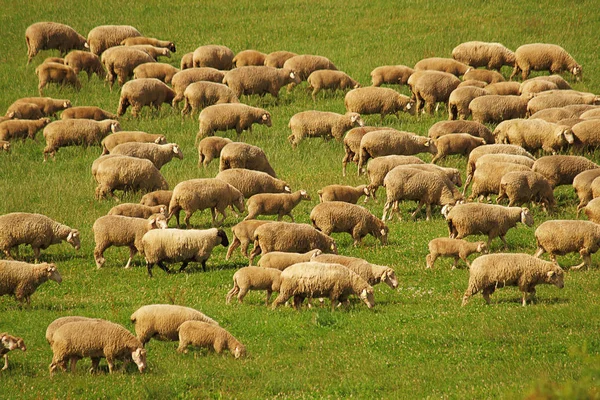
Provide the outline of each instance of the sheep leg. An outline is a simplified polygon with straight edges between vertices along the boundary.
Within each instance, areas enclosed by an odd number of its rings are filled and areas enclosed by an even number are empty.
[[[241,304],[242,303],[244,298],[248,292],[249,290],[248,286],[243,288],[239,288],[239,292],[237,296],[238,302],[239,303]]]
[[[540,258],[540,256],[546,251],[540,246],[538,246],[538,248],[535,254],[534,253],[534,257],[539,258]]]
[[[3,251],[5,255],[8,260],[14,260],[14,259],[11,254],[10,252],[10,248],[8,249],[3,249]]]
[[[112,357],[107,355],[106,358],[109,370],[109,372],[111,375],[114,369],[114,361]]]
[[[147,269],[149,277],[152,278],[152,270],[153,264],[147,261]]]
[[[251,253],[250,252],[249,262],[249,266],[251,266],[254,258],[258,255],[261,254],[261,250],[262,251],[259,243],[256,241],[254,242],[254,247]]]
[[[579,252],[583,260],[583,262],[575,266],[571,267],[571,270],[578,270],[582,268],[583,267],[588,267],[588,269],[591,264],[591,255],[584,249],[583,249]]]
[[[484,299],[489,306],[490,303],[490,296],[494,291],[494,289],[486,288],[485,288],[482,293]]]
[[[33,247],[34,255],[35,264],[39,262],[40,252],[40,248],[38,247]]]
[[[91,358],[92,364],[92,366],[89,371],[91,373],[98,372],[99,370],[100,357],[93,357]],[[74,360],[72,359],[71,359],[72,361]]]
[[[293,301],[293,305],[294,309],[299,310],[305,297],[301,295],[294,295]]]
[[[129,247],[130,253],[130,255],[126,265],[125,266],[126,269],[130,268],[130,265],[133,258],[137,253],[137,250],[134,245]]]
[[[413,219],[417,216],[416,215],[421,209],[424,203],[423,201],[420,201],[418,204],[417,208],[411,215],[411,216]],[[429,220],[429,217],[427,217],[427,220]]]
[[[436,253],[431,253],[426,255],[426,268],[429,269],[434,267],[434,264],[438,256]]]
[[[280,293],[277,298],[276,298],[272,304],[272,310],[275,310],[280,304],[284,304],[289,298],[291,296],[288,296],[284,293]]]
[[[231,243],[228,249],[226,256],[226,260],[229,260],[235,249],[240,246],[241,242],[238,238],[234,236],[234,240]],[[246,257],[248,256],[247,251],[247,245],[246,245],[242,252],[243,252]]]
[[[384,221],[386,220],[386,215],[389,210],[393,204],[393,202],[391,201],[387,201],[384,206],[383,214],[381,219]]]
[[[201,264],[202,264],[202,268],[205,273],[206,271],[206,260],[203,260]]]
[[[173,272],[168,268],[166,267],[162,261],[158,261],[160,262],[157,262],[157,265],[168,274],[170,274]]]
[[[265,305],[268,306],[269,302],[270,299],[272,294],[272,290],[271,289],[267,289]]]
[[[177,352],[186,354],[188,352],[187,348],[189,344],[189,342],[184,339],[181,339],[179,345],[177,349]]]
[[[454,262],[453,265],[452,270],[459,268],[458,267],[459,256],[455,256],[454,258]]]
[[[3,372],[5,370],[8,369],[8,354],[4,354],[3,359],[4,357],[4,365],[2,369]]]
[[[431,204],[426,204],[426,219],[427,221],[431,220],[432,216],[431,209]]]
[[[97,268],[100,269],[105,262],[105,258],[103,256],[104,251],[106,250],[106,246],[103,244],[96,243],[96,247],[94,250],[94,257]]]
[[[183,263],[182,261],[182,265],[180,269],[179,270],[180,273],[183,272],[189,263],[188,261],[184,261]],[[205,271],[204,261],[203,264],[203,270]]]
[[[227,293],[226,298],[226,304],[230,304],[232,297],[238,293],[240,289],[236,282],[234,280],[234,285],[232,289]]]

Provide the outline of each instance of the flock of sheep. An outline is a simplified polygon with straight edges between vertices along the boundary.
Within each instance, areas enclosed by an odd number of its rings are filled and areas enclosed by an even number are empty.
[[[205,45],[183,56],[180,69],[155,61],[177,50],[172,42],[144,37],[132,26],[98,26],[85,38],[66,25],[44,22],[31,25],[26,32],[28,63],[43,49],[58,49],[65,58],[52,57],[36,67],[40,97],[49,82],[81,89],[78,73],[84,71],[122,86],[117,115],[93,106],[72,107],[70,100],[33,97],[15,100],[0,123],[0,148],[10,149],[10,140],[32,138],[42,129],[46,142],[44,161],[66,145],[101,145],[104,153],[90,167],[97,183],[96,198],[115,197],[115,190],[146,191],[139,204],[121,203],[94,222],[94,258],[98,269],[105,263],[104,251],[111,246],[130,247],[127,269],[138,252],[145,256],[149,277],[155,264],[169,274],[168,264],[181,262],[180,272],[191,262],[201,263],[204,270],[214,246],[228,247],[227,260],[239,246],[251,265],[235,272],[227,303],[236,295],[240,304],[249,290],[265,290],[267,306],[273,291],[278,293],[273,309],[291,299],[295,309],[307,298],[330,298],[332,309],[347,302],[350,295],[358,296],[369,308],[374,306],[373,285],[384,282],[394,289],[399,284],[393,269],[339,254],[332,232],[350,233],[356,246],[369,234],[386,246],[389,232],[387,223],[396,213],[401,220],[400,201],[418,201],[413,217],[425,206],[427,220],[438,205],[448,223],[450,238],[435,238],[429,243],[428,268],[441,256],[464,260],[471,269],[463,304],[480,291],[487,303],[495,289],[510,284],[523,291],[523,306],[538,284],[545,283],[563,287],[565,277],[554,256],[579,251],[584,262],[575,268],[591,265],[590,255],[598,250],[600,241],[600,199],[600,167],[583,156],[556,155],[568,145],[579,151],[597,146],[600,111],[596,107],[600,97],[575,91],[558,73],[569,70],[578,80],[583,69],[562,47],[546,44],[521,45],[514,53],[498,43],[468,42],[455,47],[451,58],[430,58],[419,61],[413,68],[400,65],[376,67],[371,74],[373,86],[364,88],[325,57],[279,51],[268,55],[249,49],[236,54],[225,46]],[[314,99],[321,90],[347,90],[344,114],[304,110],[290,118],[288,142],[294,147],[305,138],[332,137],[344,142],[343,175],[349,162],[357,164],[358,175],[366,174],[369,183],[355,187],[331,184],[318,191],[320,203],[309,213],[312,225],[295,223],[292,211],[300,202],[312,200],[305,190],[292,192],[288,184],[277,176],[262,148],[213,135],[234,128],[238,134],[256,124],[271,126],[271,113],[239,102],[242,95],[277,95],[284,86],[289,90],[307,80]],[[146,368],[146,343],[153,337],[178,341],[181,353],[190,345],[213,347],[218,353],[227,348],[236,358],[245,355],[245,347],[215,321],[191,308],[156,304],[142,307],[131,316],[137,336],[109,321],[72,316],[60,318],[49,325],[46,337],[54,353],[50,370],[74,368],[78,358],[91,357],[93,371],[104,356],[112,373],[115,360],[134,361],[141,372]],[[0,216],[0,248],[8,260],[0,260],[0,295],[8,294],[28,303],[37,286],[50,279],[60,283],[62,278],[53,263],[31,264],[13,260],[12,250],[22,244],[32,245],[37,263],[41,249],[65,241],[79,249],[79,231],[40,215],[21,212]],[[161,135],[122,130],[117,119],[131,106],[134,118],[144,106],[159,108],[164,102],[175,107],[184,99],[183,114],[199,112],[198,168],[220,158],[220,172],[215,178],[193,179],[177,183],[172,190],[160,171],[163,165],[183,155],[181,148]],[[486,252],[496,236],[508,247],[504,235],[519,222],[532,227],[534,218],[524,203],[539,203],[547,213],[555,209],[554,187],[572,183],[590,221],[547,221],[535,230],[538,249],[535,256],[506,253],[483,255],[469,264],[468,255]],[[427,137],[389,128],[364,126],[361,115],[410,113],[432,112],[444,102],[451,120],[433,124]],[[453,153],[468,156],[467,179],[462,194],[460,170],[436,166],[436,162]],[[386,201],[381,219],[356,202],[363,196],[374,199],[380,185],[386,188]],[[211,209],[213,229],[191,229],[190,219],[194,212]],[[227,217],[227,209],[249,215],[232,228],[232,237],[219,227]],[[25,347],[22,339],[3,333],[0,338],[7,368],[6,352]],[[510,201],[508,206],[465,202],[492,196]],[[523,83],[506,81],[499,68],[513,66],[512,78],[522,73]],[[405,96],[382,84],[409,86],[414,97]],[[486,234],[487,242],[466,242],[464,236]],[[552,75],[527,79],[530,71],[549,71]],[[432,153],[431,165],[414,156],[420,153]],[[254,219],[261,215],[277,215],[277,221]],[[552,263],[539,259],[544,252],[550,253]],[[172,216],[176,219],[177,229],[167,227]],[[179,229],[182,210],[187,229]],[[472,187],[470,198],[463,198],[470,183]],[[483,123],[498,124],[492,132]],[[61,120],[49,120],[62,110]],[[552,153],[536,159],[532,154]],[[251,263],[261,253],[257,267]],[[287,215],[292,222],[280,221]]]

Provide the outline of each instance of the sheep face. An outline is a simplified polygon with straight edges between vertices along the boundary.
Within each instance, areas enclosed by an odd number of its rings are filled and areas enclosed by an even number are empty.
[[[576,81],[580,81],[582,76],[582,68],[580,65],[576,64],[571,68],[570,72],[575,76],[576,80]]]
[[[163,214],[167,211],[163,211],[163,213],[161,214],[156,214],[150,217],[148,221],[150,225],[151,229],[167,229],[168,227],[168,222],[166,216]],[[163,209],[162,207],[161,210]]]
[[[381,278],[382,281],[384,282],[393,289],[397,288],[398,286],[398,282],[397,278],[395,274],[395,271],[390,268],[385,270]]]
[[[80,236],[78,230],[74,229],[69,233],[66,240],[69,243],[77,250],[79,250],[80,246]]]
[[[168,46],[167,47],[171,52],[175,53],[176,51],[176,47],[174,43],[173,42],[169,42]]]
[[[144,372],[147,366],[146,361],[147,356],[147,352],[144,348],[139,348],[137,349],[131,353],[131,356],[133,360],[138,367],[140,374]]]
[[[301,199],[304,200],[310,201],[311,199],[310,195],[305,191],[303,190],[300,191]]]
[[[533,216],[531,215],[530,211],[526,208],[522,208],[521,215],[521,222],[527,226],[529,227],[533,226],[534,222]]]
[[[573,144],[574,142],[574,137],[571,129],[567,128],[567,129],[562,130],[556,135],[563,138],[569,144]]]
[[[378,233],[378,238],[381,242],[382,245],[387,245],[388,241],[388,239],[389,227],[387,226],[382,222],[378,220],[380,227]]]
[[[22,338],[15,337],[7,334],[2,334],[4,335],[0,338],[0,342],[1,342],[3,347],[9,351],[11,351],[17,349],[21,349],[22,351],[26,351],[26,347]]]
[[[289,83],[294,85],[298,85],[301,83],[301,79],[300,78],[297,74],[292,71],[291,70],[288,76],[289,76]]]
[[[311,255],[311,259],[312,259],[324,253],[319,249],[315,249],[314,251],[313,249],[313,254]]]
[[[416,109],[415,105],[415,101],[411,99],[406,105],[403,110],[411,115],[415,115]]]
[[[244,203],[244,198],[242,194],[241,196],[236,199],[233,201],[233,205],[240,213],[244,212],[245,208]]]
[[[546,272],[545,282],[549,284],[552,284],[556,286],[561,289],[564,287],[564,271],[557,265],[554,270]]]
[[[217,237],[218,235],[221,239],[221,243],[220,243],[223,247],[227,247],[229,245],[229,241],[227,236],[224,230],[220,229],[217,232]]]
[[[364,126],[364,122],[361,117],[360,114],[356,113],[349,113],[348,115],[350,116],[350,120],[353,125],[362,127]]]
[[[375,304],[373,288],[368,288],[370,289],[363,289],[360,295],[361,300],[369,307],[367,308],[373,308]]]
[[[48,279],[52,280],[60,284],[62,282],[62,278],[55,265],[53,264],[47,264],[46,272],[48,277]]]
[[[111,129],[112,133],[115,133],[121,131],[121,127],[119,122],[115,121],[116,122],[111,123]]]
[[[261,116],[259,123],[262,124],[266,125],[267,127],[271,127],[272,125],[271,117],[270,113],[266,112]]]
[[[239,345],[237,346],[236,346],[233,352],[234,357],[237,359],[246,355],[246,350],[244,346],[240,345]]]
[[[480,253],[487,253],[487,243],[482,241],[478,241],[480,242],[477,242],[477,252]]]
[[[2,149],[7,152],[10,152],[10,142],[7,142],[2,144]]]
[[[183,159],[183,154],[181,150],[178,145],[174,144],[172,148],[173,152],[179,159]]]
[[[166,144],[166,137],[164,135],[160,135],[157,139],[155,139],[154,143],[159,144]]]

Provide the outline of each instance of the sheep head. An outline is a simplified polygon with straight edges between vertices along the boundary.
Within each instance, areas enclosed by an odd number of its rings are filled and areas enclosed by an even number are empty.
[[[17,337],[10,335],[7,333],[3,333],[1,334],[0,335],[0,343],[1,341],[3,347],[8,350],[11,351],[17,349],[17,348],[23,350],[21,351],[26,351],[26,347],[22,338]]]
[[[131,353],[132,360],[136,363],[141,374],[142,373],[144,372],[147,366],[146,361],[147,356],[147,352],[145,349],[141,348],[137,348],[136,350]]]
[[[172,150],[175,155],[180,159],[183,159],[183,154],[181,150],[177,144],[173,144],[172,146]]]
[[[155,139],[154,143],[159,144],[166,144],[166,137],[163,135],[161,135]]]
[[[554,269],[546,273],[546,278],[545,282],[557,286],[557,287],[562,289],[564,286],[564,271],[557,264]]]
[[[77,250],[79,250],[80,246],[80,235],[78,230],[76,229],[72,229],[69,233],[66,240],[69,243]]]
[[[220,243],[223,247],[227,247],[229,245],[229,241],[227,236],[224,230],[220,229],[217,232],[217,236],[221,238],[221,243]]]
[[[62,278],[55,265],[56,264],[46,264],[45,272],[46,272],[48,279],[55,281],[60,284],[62,282]]]
[[[529,227],[533,226],[534,222],[533,216],[531,214],[528,208],[522,208],[521,211],[521,222],[527,226]]]
[[[488,248],[487,247],[487,243],[482,241],[478,241],[480,242],[477,242],[477,249],[476,249],[478,253],[487,253]]]
[[[235,348],[233,352],[234,357],[237,359],[246,355],[246,349],[244,345],[238,344]]]
[[[272,126],[272,122],[270,113],[265,111],[260,118],[259,124],[260,123],[266,125],[267,127],[271,127]]]
[[[359,296],[364,303],[369,307],[367,308],[373,308],[375,304],[373,288],[369,286],[369,287],[362,290]]]
[[[364,123],[360,115],[360,114],[354,112],[350,112],[345,115],[348,115],[350,118],[350,122],[354,125],[362,127],[364,126]]]
[[[398,281],[394,270],[390,268],[386,267],[384,270],[380,280],[384,282],[393,289],[397,288],[398,286]]]

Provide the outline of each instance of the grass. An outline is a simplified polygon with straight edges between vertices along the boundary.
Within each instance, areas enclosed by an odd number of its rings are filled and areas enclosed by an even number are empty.
[[[600,274],[596,263],[590,271],[568,273],[564,290],[539,285],[537,304],[522,308],[517,288],[497,290],[489,307],[476,295],[465,308],[459,305],[469,277],[467,269],[450,270],[452,260],[440,258],[434,270],[424,270],[428,240],[448,234],[446,226],[438,212],[432,220],[391,222],[389,246],[382,247],[370,236],[356,249],[348,235],[334,234],[341,253],[394,267],[400,282],[398,290],[376,285],[376,307],[371,311],[355,300],[349,310],[330,311],[328,307],[297,311],[285,307],[273,312],[263,306],[263,293],[250,292],[243,305],[224,305],[234,271],[247,261],[238,253],[227,263],[223,247],[214,250],[205,273],[191,265],[187,274],[166,275],[157,269],[150,280],[139,257],[133,269],[122,269],[128,253],[125,248],[108,249],[105,269],[95,269],[91,224],[115,204],[110,201],[95,201],[90,165],[100,153],[99,147],[60,149],[54,162],[42,163],[43,139],[39,133],[37,142],[14,143],[12,154],[0,154],[0,214],[17,211],[40,212],[82,231],[82,248],[78,253],[65,243],[42,252],[42,261],[55,261],[63,277],[63,284],[46,283],[33,295],[31,307],[21,307],[9,296],[0,297],[0,329],[25,338],[27,353],[10,353],[10,369],[1,373],[0,397],[7,398],[483,398],[600,398],[599,337]],[[168,62],[178,66],[182,55],[205,43],[225,44],[236,52],[250,47],[266,52],[281,50],[323,55],[364,85],[370,84],[369,72],[376,66],[388,64],[412,65],[426,56],[449,56],[453,47],[466,40],[498,41],[513,49],[528,42],[560,43],[584,66],[584,81],[573,85],[578,90],[599,92],[600,78],[596,33],[600,25],[594,2],[541,1],[537,2],[422,1],[393,3],[377,0],[268,2],[264,1],[159,2],[155,0],[124,5],[114,0],[66,2],[34,0],[6,8],[0,19],[4,36],[0,53],[0,110],[5,110],[16,98],[37,95],[36,65],[56,52],[44,51],[27,67],[24,29],[38,20],[67,23],[83,34],[100,24],[131,24],[148,36],[173,40],[179,49]],[[196,307],[217,320],[247,346],[249,356],[242,360],[197,349],[184,356],[175,352],[176,343],[152,341],[148,344],[149,371],[142,376],[132,369],[125,373],[88,375],[89,359],[80,361],[76,374],[58,374],[49,381],[47,368],[53,355],[43,336],[48,323],[64,314],[107,318],[134,330],[128,318],[141,304],[172,303]],[[312,109],[344,112],[343,93],[320,93],[315,103],[303,84],[290,93],[282,91],[279,99],[244,97],[241,101],[268,109],[273,117],[273,127],[257,126],[240,139],[264,148],[278,174],[293,187],[308,190],[314,201],[301,203],[294,212],[297,221],[306,223],[320,187],[331,183],[360,184],[351,165],[347,178],[341,178],[342,145],[336,141],[305,140],[293,151],[287,142],[289,118],[297,112]],[[185,179],[216,176],[218,163],[198,170],[194,139],[198,128],[196,118],[184,118],[167,106],[158,114],[144,110],[138,120],[127,114],[121,121],[124,129],[161,133],[182,146],[186,158],[169,163],[162,170],[171,187]],[[83,77],[81,92],[49,87],[45,95],[71,99],[74,105],[96,105],[115,112],[120,92],[110,92],[100,81]],[[366,122],[425,134],[434,122],[448,118],[444,111],[434,116],[365,117]],[[534,229],[550,217],[536,209],[534,228],[518,227],[506,236],[512,252],[535,252]],[[556,189],[560,210],[553,218],[574,218],[577,200],[571,186]],[[192,217],[193,226],[206,229],[211,223],[207,210]],[[465,159],[451,156],[442,165],[465,169]],[[578,264],[578,255],[558,258],[562,266]],[[380,216],[383,204],[370,202],[367,207]],[[137,202],[141,194],[126,194],[121,200]],[[31,263],[34,256],[28,247],[20,251]],[[230,216],[225,223],[227,230],[238,221]],[[404,216],[416,204],[403,204]],[[492,251],[500,251],[500,241],[494,241]],[[600,162],[598,152],[588,156]],[[236,139],[232,130],[224,135]]]

